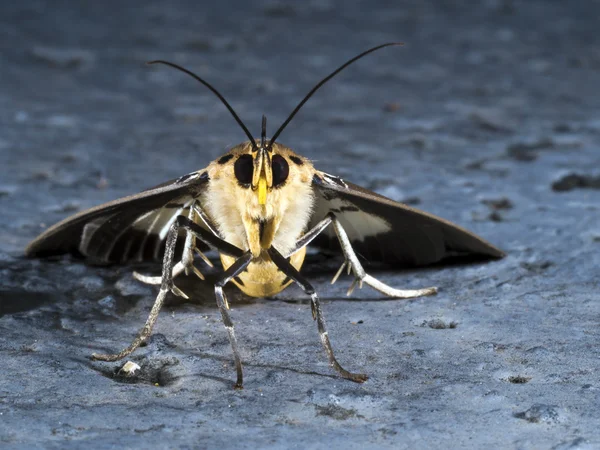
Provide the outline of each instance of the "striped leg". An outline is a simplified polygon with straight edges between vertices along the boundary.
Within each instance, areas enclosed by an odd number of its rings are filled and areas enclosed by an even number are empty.
[[[202,273],[194,266],[194,251],[199,255],[208,266],[213,267],[212,263],[198,248],[195,244],[198,233],[188,227],[182,255],[182,260],[175,264],[172,271],[173,279],[183,273],[189,275],[190,271],[194,273],[201,281],[205,279]],[[189,223],[195,223],[195,216],[199,217],[208,229],[215,237],[220,238],[219,234],[207,215],[196,201],[190,206],[188,217]],[[145,275],[134,270],[133,277],[144,284],[159,285],[162,283],[162,277]],[[206,231],[205,231],[201,236],[206,236]],[[198,238],[202,241],[202,237]]]
[[[332,223],[345,258],[344,262],[332,280],[333,285],[346,268],[348,274],[353,273],[354,279],[346,295],[351,295],[357,285],[362,289],[363,283],[388,296],[394,298],[405,299],[423,296],[433,295],[437,293],[437,288],[433,287],[414,290],[403,290],[394,288],[378,280],[372,276],[366,273],[359,260],[344,229],[341,224],[333,214],[328,214],[325,218],[308,231],[299,239],[293,249],[283,256],[287,258],[306,246]]]
[[[335,357],[329,338],[318,295],[310,283],[290,264],[288,260],[281,255],[275,248],[271,247],[268,252],[272,260],[284,274],[296,282],[311,299],[311,307],[313,319],[316,320],[321,341],[327,353],[330,364],[342,377],[352,381],[361,383],[369,379],[366,374],[353,373],[348,371],[341,366]]]
[[[120,352],[115,354],[92,354],[93,359],[105,361],[117,361],[127,356],[137,349],[151,334],[151,333],[168,292],[172,292],[176,295],[186,298],[188,297],[178,288],[173,284],[173,272],[175,248],[180,226],[183,227],[196,235],[202,241],[221,252],[237,257],[242,257],[245,253],[240,249],[215,236],[184,216],[178,216],[177,220],[172,225],[167,235],[163,264],[160,290],[145,324],[131,344]]]
[[[221,314],[223,322],[227,330],[234,357],[237,375],[237,379],[234,389],[243,389],[243,372],[242,365],[237,346],[237,341],[234,330],[234,326],[229,314],[229,306],[223,288],[230,280],[244,271],[252,259],[252,254],[249,251],[233,263],[220,277],[215,284],[215,293],[217,304]]]

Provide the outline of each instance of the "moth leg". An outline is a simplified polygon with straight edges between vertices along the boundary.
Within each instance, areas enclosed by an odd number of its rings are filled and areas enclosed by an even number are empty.
[[[188,229],[186,233],[186,238],[182,254],[182,260],[175,265],[173,269],[173,279],[182,273],[189,275],[190,270],[203,281],[205,279],[203,275],[194,265],[194,250],[208,266],[213,267],[212,262],[196,247],[196,237],[193,232]],[[209,230],[214,236],[219,237],[219,236],[210,220],[195,200],[190,207],[188,215],[188,219],[194,223],[194,214],[197,214],[202,220]],[[155,285],[160,285],[162,281],[162,277],[158,276],[152,276],[144,275],[134,270],[133,277],[137,280],[146,284]]]
[[[216,229],[214,225],[210,219],[204,211],[197,202],[194,202],[191,208],[195,211],[209,230],[213,233],[213,235],[220,238],[221,236]]]
[[[325,218],[318,223],[311,229],[298,239],[293,248],[289,252],[284,255],[283,254],[284,258],[288,258],[301,249],[305,247],[311,243],[325,228],[331,224],[334,219],[334,215],[328,214]]]
[[[391,297],[404,299],[437,294],[437,288],[433,287],[413,290],[402,290],[396,289],[380,281],[366,273],[359,261],[353,249],[349,239],[344,229],[338,220],[334,217],[332,222],[346,260],[332,281],[333,284],[337,279],[345,267],[354,274],[355,279],[348,291],[347,295],[351,294],[358,283],[360,289],[364,283],[384,294]]]
[[[181,263],[183,266],[184,271],[186,275],[189,275],[190,270],[193,270],[196,275],[202,280],[204,280],[204,277],[198,269],[194,265],[194,256],[193,249],[196,248],[196,239],[193,233],[187,228]],[[195,201],[189,209],[188,219],[193,222],[195,213],[194,209]]]
[[[196,237],[192,231],[188,228],[186,235],[186,240],[183,253],[182,262],[184,266],[186,275],[188,275],[190,269],[200,278],[204,280],[203,276],[193,265],[194,260],[193,251],[195,251],[209,267],[214,267],[212,263],[195,244]],[[216,230],[210,219],[206,214],[197,201],[194,201],[191,206],[189,211],[188,218],[191,222],[194,222],[194,214],[198,215],[210,232],[217,238],[221,239],[220,235]]]
[[[234,386],[235,389],[243,389],[243,372],[241,360],[238,350],[237,341],[234,330],[234,326],[229,314],[229,306],[223,288],[227,282],[244,271],[253,258],[251,252],[247,252],[236,260],[219,278],[214,285],[217,304],[221,314],[223,322],[227,330],[234,357],[237,375],[237,380]]]
[[[163,276],[155,276],[145,275],[139,272],[134,271],[132,275],[135,279],[143,283],[151,285],[161,285]],[[172,270],[172,278],[175,278],[184,272],[185,268],[183,262],[179,262],[175,264]]]
[[[163,260],[162,281],[160,290],[145,324],[131,344],[120,352],[116,354],[101,354],[93,353],[92,358],[97,360],[108,361],[117,361],[129,355],[141,345],[150,335],[164,301],[168,292],[172,291],[177,295],[183,294],[173,285],[173,260],[178,233],[178,226],[174,222],[169,231],[166,240],[165,254]]]
[[[246,254],[244,251],[214,235],[210,232],[205,230],[185,216],[178,216],[176,220],[171,226],[167,235],[164,255],[160,290],[145,324],[131,344],[127,348],[116,354],[92,354],[92,359],[107,361],[116,361],[129,355],[136,349],[150,336],[153,327],[158,317],[159,312],[169,291],[173,292],[176,295],[186,298],[188,297],[178,288],[173,284],[173,271],[175,248],[179,232],[179,228],[183,227],[188,230],[194,233],[197,237],[208,245],[217,249],[218,251],[238,258]]]
[[[343,271],[347,268],[348,274],[354,273],[355,279],[348,291],[348,296],[352,293],[357,284],[362,288],[363,282],[382,293],[391,297],[404,299],[436,294],[438,289],[434,287],[414,290],[399,290],[383,283],[366,273],[354,251],[347,235],[341,224],[334,215],[330,213],[321,221],[299,239],[293,249],[284,255],[285,258],[289,257],[311,242],[328,226],[333,223],[334,228],[342,249],[345,258],[344,262],[332,280],[332,284],[335,283]]]
[[[313,319],[316,320],[321,341],[327,353],[330,364],[342,377],[352,381],[362,383],[368,379],[367,374],[353,373],[345,370],[339,363],[335,357],[329,338],[319,299],[317,294],[310,282],[295,269],[286,258],[279,253],[273,246],[267,251],[275,264],[283,273],[294,281],[302,288],[305,293],[311,297],[311,308]]]

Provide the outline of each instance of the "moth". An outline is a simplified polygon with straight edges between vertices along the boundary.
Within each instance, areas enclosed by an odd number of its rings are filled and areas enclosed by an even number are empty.
[[[337,177],[315,169],[311,161],[278,142],[277,138],[312,95],[325,83],[349,65],[372,52],[398,43],[387,43],[370,49],[352,58],[316,84],[269,139],[266,135],[266,119],[263,115],[261,138],[256,140],[227,101],[212,85],[185,68],[163,60],[148,63],[167,65],[191,76],[212,91],[229,111],[248,139],[202,169],[134,195],[113,201],[76,214],[49,228],[27,246],[26,255],[34,257],[70,253],[79,254],[96,263],[121,263],[162,259],[162,276],[156,277],[133,273],[138,280],[161,287],[145,324],[129,346],[116,354],[92,354],[96,360],[115,361],[128,356],[149,337],[168,292],[188,298],[173,282],[181,273],[194,274],[203,281],[204,275],[196,266],[195,254],[211,265],[204,253],[210,247],[219,253],[223,269],[216,278],[214,289],[217,304],[231,344],[237,374],[236,389],[243,386],[242,365],[228,303],[223,288],[229,281],[250,297],[273,296],[295,282],[311,299],[311,310],[330,364],[342,378],[364,383],[368,375],[346,371],[334,356],[317,291],[301,272],[308,244],[341,251],[344,260],[332,283],[346,270],[354,278],[348,294],[357,286],[367,285],[390,297],[404,299],[436,294],[435,287],[412,290],[395,289],[366,273],[358,256],[392,265],[417,266],[432,264],[453,255],[478,255],[484,258],[501,258],[503,252],[483,239],[451,222],[389,199]]]

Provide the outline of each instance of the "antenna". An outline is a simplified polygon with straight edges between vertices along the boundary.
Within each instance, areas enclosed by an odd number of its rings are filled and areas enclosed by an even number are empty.
[[[302,100],[283,123],[277,130],[272,137],[269,143],[269,149],[276,139],[302,107],[319,88],[349,65],[367,55],[382,48],[390,46],[401,46],[405,44],[398,42],[394,42],[392,43],[386,43],[367,50],[351,59],[338,68],[315,85],[311,90]]]
[[[263,148],[265,147],[266,135],[266,127],[267,119],[265,115],[263,115],[262,118],[261,137],[261,148]],[[269,148],[270,150],[270,145]]]
[[[190,71],[174,63],[169,62],[162,60],[155,60],[147,62],[148,65],[157,64],[161,64],[169,66],[185,73],[192,77],[201,83],[213,92],[221,101],[229,111],[232,115],[238,124],[243,130],[253,146],[253,150],[257,151],[258,149],[254,138],[247,128],[233,109],[230,105],[225,99],[214,87],[197,75]],[[267,119],[263,119],[263,123],[264,121]]]

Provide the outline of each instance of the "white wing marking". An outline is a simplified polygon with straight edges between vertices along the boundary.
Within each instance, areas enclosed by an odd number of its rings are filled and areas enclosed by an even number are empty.
[[[87,255],[88,248],[91,240],[95,233],[101,225],[105,222],[105,217],[101,220],[91,221],[84,226],[79,246],[79,252],[83,255]]]
[[[184,205],[184,207],[177,209],[174,214],[171,215],[171,217],[163,227],[158,234],[160,242],[161,241],[165,239],[170,228],[176,219],[181,213],[185,208],[187,206],[189,206],[189,203],[188,205]]]
[[[367,238],[391,231],[392,227],[390,223],[381,217],[361,211],[353,204],[338,198],[334,198],[325,202],[317,202],[317,204],[325,204],[327,210],[320,208],[316,211],[317,217],[320,219],[325,217],[328,212],[333,212],[347,232],[349,239],[353,242],[358,241],[362,242]],[[324,232],[330,237],[334,236],[334,230],[329,228]]]
[[[154,229],[156,225],[159,221],[161,217],[161,211],[150,211],[150,212],[142,216],[134,222],[133,227],[137,229],[140,228],[146,232],[146,234],[140,246],[135,259],[139,260],[143,260],[144,249],[147,241],[150,235],[154,234]],[[156,214],[149,227],[142,223],[144,220],[152,214]]]

